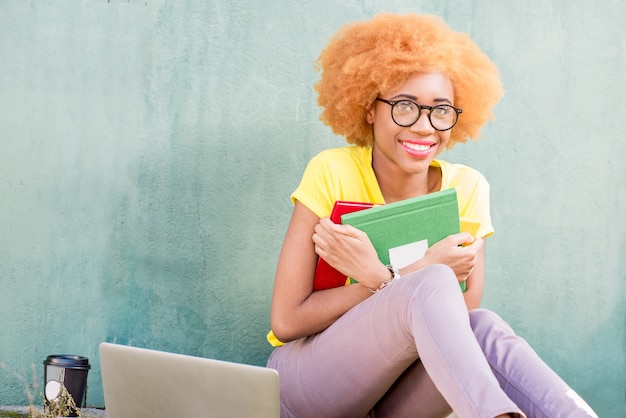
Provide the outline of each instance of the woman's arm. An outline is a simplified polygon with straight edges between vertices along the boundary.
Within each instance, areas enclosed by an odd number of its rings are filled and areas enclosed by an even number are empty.
[[[333,230],[335,226],[324,222],[320,223],[320,219],[302,204],[297,201],[284,241],[278,262],[273,293],[270,318],[272,330],[279,341],[286,342],[322,331],[330,325],[351,308],[372,294],[364,285],[360,284],[313,292],[313,281],[318,257],[312,235],[317,234],[318,246],[327,250],[329,235],[323,231]],[[376,257],[378,264],[384,270],[377,270],[382,276],[378,283],[384,281],[389,273]]]
[[[436,243],[428,249],[424,257],[400,271],[402,276],[431,264],[443,264],[449,266],[456,274],[459,282],[466,281],[466,290],[463,294],[468,310],[478,308],[482,299],[484,280],[484,239],[475,239],[468,233],[461,233],[451,235]]]
[[[483,242],[478,252],[477,252],[474,266],[466,281],[466,290],[463,294],[468,310],[479,308],[481,303],[484,287],[484,276],[485,272],[484,259],[485,254],[484,243],[484,239]]]
[[[296,203],[278,261],[271,307],[270,320],[273,333],[283,343],[313,334],[324,330],[351,308],[371,295],[369,288],[375,288],[390,277],[390,273],[378,258],[365,233],[347,225],[337,225],[326,219],[321,220],[300,202]],[[479,239],[464,247],[458,245],[472,240],[471,235],[463,233],[452,235],[432,246],[423,258],[402,270],[400,274],[407,274],[429,264],[439,263],[448,265],[454,270],[460,281],[467,280],[467,290],[464,295],[469,310],[479,306],[483,288],[484,264],[483,240]],[[318,254],[322,255],[331,265],[359,282],[353,285],[318,291],[312,291]]]

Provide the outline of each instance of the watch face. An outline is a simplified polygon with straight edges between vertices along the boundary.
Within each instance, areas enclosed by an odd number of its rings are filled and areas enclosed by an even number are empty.
[[[61,389],[61,383],[55,380],[51,380],[46,383],[45,388],[45,396],[48,401],[54,400],[60,395]]]

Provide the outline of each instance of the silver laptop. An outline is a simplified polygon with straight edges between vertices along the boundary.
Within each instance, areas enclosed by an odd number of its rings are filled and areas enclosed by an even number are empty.
[[[107,418],[156,418],[243,417],[274,418],[280,416],[278,373],[273,369],[121,345],[102,342],[99,347],[105,406]]]

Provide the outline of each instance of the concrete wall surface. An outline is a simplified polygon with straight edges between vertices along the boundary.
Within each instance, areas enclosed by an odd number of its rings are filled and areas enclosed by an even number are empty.
[[[313,86],[317,77],[312,64],[330,36],[345,22],[368,18],[379,11],[435,13],[442,16],[455,29],[469,33],[500,67],[506,94],[479,142],[459,145],[442,158],[471,165],[484,173],[492,185],[492,216],[497,232],[487,243],[487,285],[483,305],[498,312],[535,347],[539,354],[604,417],[625,417],[626,233],[626,107],[624,100],[626,65],[626,3],[618,1],[551,0],[526,2],[357,0],[275,1],[159,0],[8,0],[0,2],[0,360],[0,404],[26,404],[23,384],[14,374],[40,382],[47,354],[78,354],[90,358],[88,405],[103,406],[98,344],[106,341],[259,365],[264,363],[271,349],[265,342],[274,269],[291,210],[289,198],[309,158],[324,148],[345,144],[320,122]]]

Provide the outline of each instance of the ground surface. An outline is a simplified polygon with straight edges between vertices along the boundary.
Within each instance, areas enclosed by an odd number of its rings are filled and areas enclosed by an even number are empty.
[[[28,407],[0,407],[0,418],[28,418]],[[83,408],[81,411],[81,418],[89,418],[106,417],[106,414],[104,410],[98,409]],[[447,418],[456,418],[456,415],[452,414]]]
[[[28,418],[28,407],[18,406],[0,406],[0,418]],[[102,410],[98,409],[84,408],[81,411],[81,418],[87,418],[106,417],[106,413]]]

